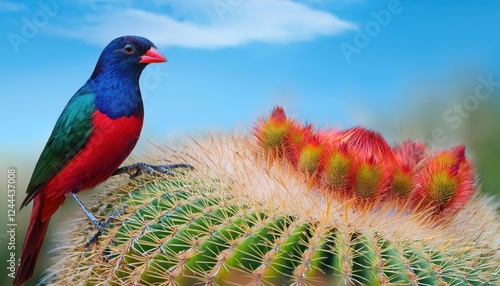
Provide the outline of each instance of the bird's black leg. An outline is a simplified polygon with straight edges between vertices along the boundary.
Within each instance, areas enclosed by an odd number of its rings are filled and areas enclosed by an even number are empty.
[[[125,204],[121,210],[116,210],[103,221],[98,220],[93,213],[89,211],[75,193],[71,192],[71,196],[82,210],[92,223],[97,231],[87,242],[85,246],[86,247],[95,242],[97,242],[97,239],[101,234],[104,229],[109,226],[109,225],[114,218],[122,214],[125,210],[127,206]]]
[[[117,175],[127,173],[131,177],[135,177],[143,173],[153,174],[156,172],[162,173],[170,175],[174,175],[176,173],[172,169],[180,168],[184,168],[192,170],[194,167],[188,164],[178,164],[156,165],[151,165],[143,162],[139,162],[134,164],[122,167],[117,169],[112,175]]]

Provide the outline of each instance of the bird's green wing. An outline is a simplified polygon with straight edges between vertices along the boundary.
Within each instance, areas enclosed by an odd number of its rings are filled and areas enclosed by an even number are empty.
[[[52,178],[85,146],[92,131],[92,117],[95,110],[94,99],[94,95],[80,90],[73,96],[64,109],[57,122],[36,165],[27,189],[27,196],[21,205],[21,208],[27,205],[41,188]]]

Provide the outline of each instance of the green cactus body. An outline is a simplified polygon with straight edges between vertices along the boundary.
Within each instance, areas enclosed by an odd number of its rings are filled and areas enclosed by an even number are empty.
[[[178,151],[162,150],[157,156],[174,158],[178,161],[197,162],[195,171],[188,171],[172,176],[149,176],[136,179],[121,178],[113,179],[104,189],[96,193],[94,211],[100,211],[102,216],[127,204],[126,212],[99,238],[99,243],[90,249],[84,247],[87,238],[92,232],[89,221],[82,221],[69,227],[58,264],[51,273],[53,285],[340,285],[500,285],[498,232],[500,228],[497,211],[483,199],[477,198],[467,206],[463,213],[445,218],[445,222],[435,222],[425,213],[397,211],[398,202],[386,202],[382,205],[358,208],[352,198],[343,199],[319,192],[302,180],[292,167],[282,162],[269,167],[267,157],[255,154],[251,140],[245,137],[221,137],[194,143],[182,145]]]

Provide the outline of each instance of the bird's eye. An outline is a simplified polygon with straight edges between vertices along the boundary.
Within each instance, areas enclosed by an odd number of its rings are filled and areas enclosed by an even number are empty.
[[[135,48],[132,44],[126,44],[123,49],[123,51],[127,54],[132,54],[134,52]]]

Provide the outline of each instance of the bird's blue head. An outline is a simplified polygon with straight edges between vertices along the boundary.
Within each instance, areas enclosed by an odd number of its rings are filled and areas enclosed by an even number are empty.
[[[81,93],[91,93],[95,95],[94,103],[101,112],[106,114],[111,118],[115,118],[137,114],[142,114],[143,110],[142,101],[139,85],[139,78],[144,68],[150,63],[160,63],[166,61],[165,57],[157,51],[155,46],[152,42],[145,38],[137,36],[124,36],[113,40],[106,46],[102,53],[90,78],[82,88]]]
[[[163,55],[157,51],[156,46],[149,40],[143,37],[137,36],[122,36],[111,41],[102,52],[90,79],[92,79],[102,75],[109,77],[116,75],[122,77],[123,76],[138,80],[143,69],[150,63],[159,63],[168,61]]]

